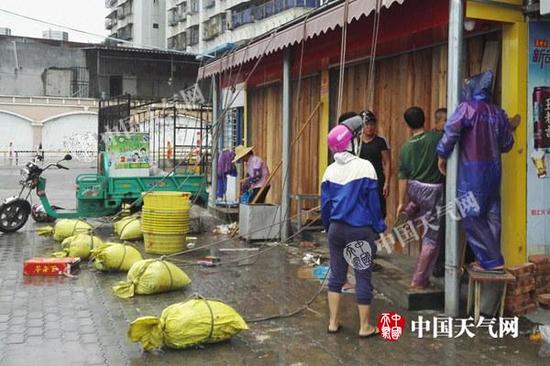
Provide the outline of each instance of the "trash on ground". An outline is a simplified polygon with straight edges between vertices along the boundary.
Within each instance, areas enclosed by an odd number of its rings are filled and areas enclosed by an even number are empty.
[[[61,258],[42,258],[38,257],[36,258],[32,258],[25,261],[23,271],[25,276],[56,276],[61,275],[72,276],[79,270],[80,258],[69,257]]]
[[[252,251],[259,251],[259,248],[257,247],[253,247],[251,248],[220,248],[219,251],[222,252],[235,252]]]
[[[160,348],[163,344],[171,348],[181,349],[196,345],[224,341],[229,339],[243,330],[247,330],[248,326],[239,314],[231,307],[219,301],[199,298],[195,298],[184,302],[171,305],[164,309],[160,317],[149,316],[141,317],[129,324],[128,337],[132,342],[139,342],[145,351],[149,351]]]
[[[313,274],[312,267],[306,266],[304,267],[302,267],[298,268],[297,275],[298,278],[306,280],[313,279],[315,278]]]
[[[208,267],[212,267],[217,265],[220,261],[220,258],[212,256],[207,256],[198,259],[194,262],[202,266]]]
[[[319,247],[320,245],[320,244],[316,242],[307,241],[303,241],[298,245],[303,249],[314,249]]]
[[[213,233],[223,235],[228,235],[234,232],[238,229],[238,222],[234,222],[230,224],[225,224],[216,226],[216,228],[214,228]]]
[[[79,235],[72,236],[65,239],[61,242],[62,249],[60,252],[56,252],[51,255],[59,258],[60,257],[78,257],[84,260],[89,259],[92,249],[103,244],[103,241],[99,237],[87,234],[77,234]]]
[[[104,271],[122,271],[126,272],[137,262],[143,259],[141,253],[135,248],[131,246],[117,243],[106,243],[97,247],[91,251],[92,256],[94,256],[94,261],[93,265],[97,270]]]
[[[328,266],[324,265],[319,265],[315,267],[314,267],[312,271],[313,275],[317,278],[322,281],[323,280],[328,276],[329,268]]]
[[[302,259],[305,264],[308,265],[320,265],[320,256],[316,256],[310,253],[306,253]]]
[[[115,233],[121,240],[141,240],[143,237],[141,221],[139,214],[135,214],[130,216],[125,217],[114,223],[113,226]]]
[[[128,298],[132,297],[136,294],[144,295],[165,292],[184,288],[191,283],[189,277],[178,267],[172,263],[164,260],[152,259],[146,259],[134,263],[130,269],[127,276],[127,281],[120,282],[113,287],[114,294],[121,298]]]
[[[88,233],[93,229],[92,225],[83,220],[71,219],[62,219],[57,221],[53,227],[49,226],[41,227],[36,230],[39,235],[52,235],[54,240],[60,242],[67,238],[79,233]]]
[[[541,331],[542,344],[538,354],[541,357],[550,357],[550,325],[543,325],[539,327],[540,333]]]

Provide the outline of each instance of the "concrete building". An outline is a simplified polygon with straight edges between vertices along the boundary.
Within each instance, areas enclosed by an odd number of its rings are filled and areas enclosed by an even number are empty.
[[[196,81],[199,63],[194,56],[176,52],[132,48],[128,47],[111,47],[99,45],[95,45],[85,49],[88,68],[90,76],[90,95],[98,98],[113,97],[125,94],[129,94],[136,97],[149,99],[168,98],[193,85]]]
[[[105,27],[110,33],[111,37],[133,42],[136,47],[149,47],[166,48],[166,0],[105,0],[105,6],[109,9],[109,13],[105,19]]]
[[[42,34],[42,38],[47,39],[55,40],[68,41],[69,39],[68,32],[52,30],[50,28],[49,30],[43,31]]]
[[[278,27],[327,2],[319,0],[183,0],[167,0],[167,47],[199,54],[209,54],[219,52]]]
[[[36,150],[40,143],[45,151],[87,150],[85,141],[93,141],[93,134],[97,135],[99,98],[129,94],[137,98],[150,99],[169,98],[195,83],[199,64],[195,57],[178,52],[171,52],[61,41],[57,40],[0,35],[0,158],[7,153],[11,141],[13,150],[23,153]]]
[[[36,38],[0,35],[0,95],[27,96],[70,97],[88,97],[88,77],[85,54],[82,48],[89,44]]]

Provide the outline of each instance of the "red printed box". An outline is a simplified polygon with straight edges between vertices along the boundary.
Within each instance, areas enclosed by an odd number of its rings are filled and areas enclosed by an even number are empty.
[[[80,262],[80,258],[76,257],[66,257],[64,258],[32,258],[24,262],[24,275],[33,276],[44,276],[73,275],[78,270]]]

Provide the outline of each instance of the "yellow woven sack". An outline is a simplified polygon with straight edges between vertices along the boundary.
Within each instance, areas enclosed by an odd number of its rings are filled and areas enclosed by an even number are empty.
[[[209,343],[214,343],[230,339],[241,331],[249,328],[240,315],[231,307],[219,301],[196,298],[184,302],[171,305],[164,309],[159,318],[151,316],[141,317],[129,324],[128,337],[132,342],[139,342],[144,350],[148,351],[160,348],[163,344],[171,348],[181,349],[200,344]]]
[[[120,282],[112,288],[116,296],[123,298],[128,298],[132,297],[136,294],[151,294],[164,292],[184,288],[192,282],[189,278],[179,267],[167,261],[155,259],[145,259],[137,262],[133,264],[128,273],[126,282]]]
[[[143,259],[141,253],[134,247],[127,245],[115,243],[106,243],[90,251],[92,255],[95,258],[93,267],[101,271],[123,271],[125,272],[129,270],[133,264]]]
[[[61,243],[62,251],[54,253],[53,252],[53,256],[58,257],[79,257],[83,260],[89,259],[91,251],[94,247],[99,246],[103,244],[102,240],[98,237],[86,234],[79,234],[67,238]]]
[[[53,239],[60,242],[67,238],[79,233],[89,233],[92,229],[92,225],[83,220],[69,219],[61,219],[55,223],[54,227],[48,226],[38,228],[37,231],[38,235],[53,235]]]
[[[143,238],[141,222],[139,215],[133,215],[124,218],[114,223],[114,230],[121,240],[139,240]]]

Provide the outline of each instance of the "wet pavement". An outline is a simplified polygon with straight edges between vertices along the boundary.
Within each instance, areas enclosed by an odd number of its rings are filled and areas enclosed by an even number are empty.
[[[319,290],[320,282],[315,279],[301,279],[298,275],[302,253],[293,248],[273,247],[244,266],[230,265],[212,268],[188,267],[183,268],[193,281],[188,289],[158,295],[140,296],[126,300],[115,297],[111,291],[112,285],[127,277],[124,273],[99,273],[84,265],[77,278],[23,277],[22,272],[23,260],[36,256],[46,256],[58,248],[52,238],[38,237],[34,231],[37,226],[31,220],[20,232],[8,235],[0,233],[0,365],[7,365],[189,365],[454,365],[473,364],[506,365],[513,364],[542,365],[550,362],[537,357],[540,345],[530,341],[523,331],[529,328],[522,322],[520,338],[491,339],[486,330],[477,330],[474,338],[419,338],[411,333],[410,320],[416,320],[419,316],[432,317],[436,312],[407,312],[377,293],[373,306],[373,315],[386,311],[395,311],[405,316],[407,323],[404,335],[396,342],[390,343],[381,338],[357,339],[357,321],[353,295],[344,296],[343,329],[338,335],[327,335],[327,304],[324,290],[308,309],[291,318],[249,324],[250,330],[241,333],[229,342],[184,350],[165,350],[144,354],[137,344],[129,343],[126,334],[129,322],[140,316],[157,315],[167,306],[184,300],[194,293],[223,300],[248,319],[289,312],[301,307]],[[74,178],[78,173],[94,172],[87,165],[74,161],[67,164],[73,170],[48,172],[48,194],[52,203],[67,207],[74,205]],[[18,168],[0,166],[0,197],[9,196],[17,190]],[[197,246],[208,244],[225,237],[206,233],[198,237]],[[107,224],[98,234],[105,239],[112,235],[112,228]],[[231,260],[251,253],[220,254],[223,260]],[[226,248],[244,245],[236,241],[229,241],[218,246]],[[194,257],[210,254],[209,250],[195,252]],[[188,260],[193,258],[181,256],[177,259]],[[93,220],[97,226],[101,221]]]

